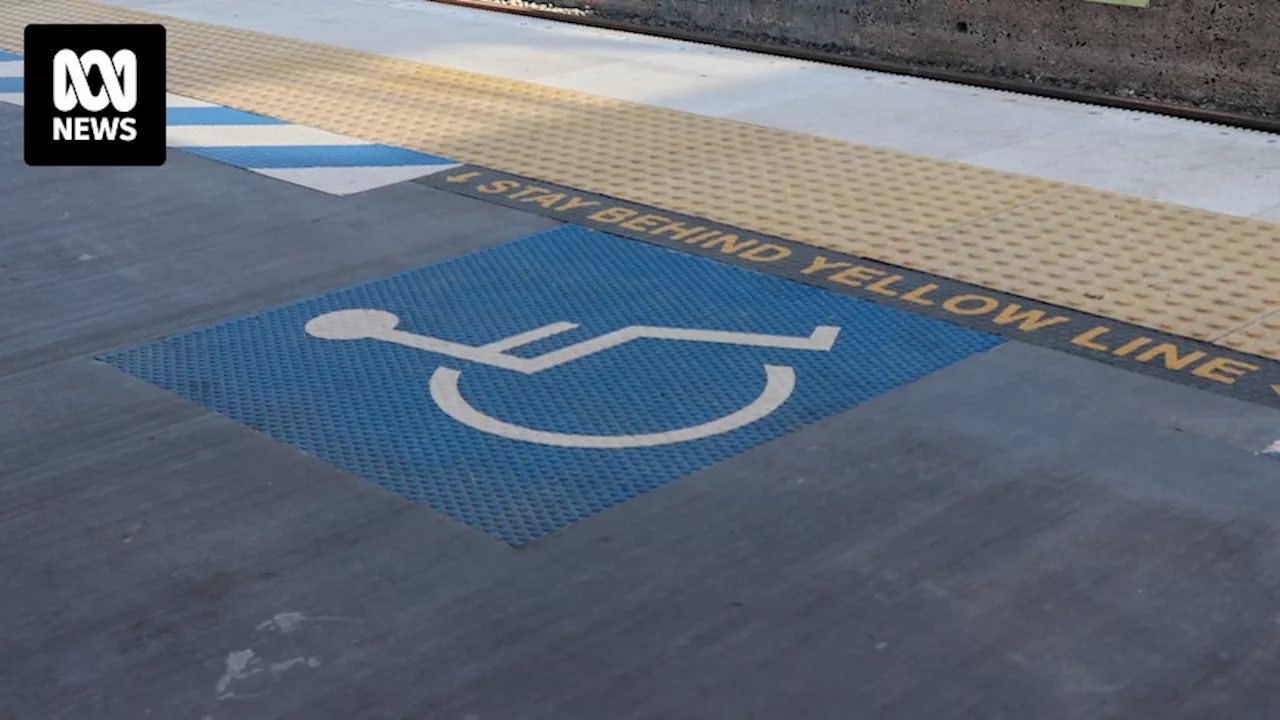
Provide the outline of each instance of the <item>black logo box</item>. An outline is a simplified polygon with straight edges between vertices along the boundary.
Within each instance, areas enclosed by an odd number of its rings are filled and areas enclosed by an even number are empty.
[[[166,155],[166,35],[164,26],[159,24],[84,24],[34,25],[26,26],[24,36],[24,153],[26,164],[33,166],[158,166],[164,164]],[[67,113],[57,110],[54,97],[54,58],[58,52],[69,49],[79,56],[97,49],[110,57],[122,49],[132,51],[136,57],[137,101],[133,109],[125,113],[119,112],[110,104],[99,112],[90,112],[79,106]],[[89,122],[100,124],[132,119],[135,136],[130,140],[104,138],[79,140],[54,139],[55,122],[74,122],[76,118],[89,118]],[[89,68],[87,74],[91,92],[103,92],[103,79],[96,68]]]

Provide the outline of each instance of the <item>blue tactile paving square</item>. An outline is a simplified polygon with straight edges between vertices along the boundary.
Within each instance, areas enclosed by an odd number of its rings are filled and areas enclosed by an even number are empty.
[[[847,409],[1002,341],[998,338],[800,284],[568,225],[483,251],[118,353],[101,359],[516,546],[808,424]],[[746,333],[689,339],[635,339],[569,359],[547,354],[633,325]],[[567,321],[515,349],[480,346]],[[352,308],[376,311],[332,316],[307,326],[316,317]],[[669,441],[695,438],[650,446],[598,447],[607,444]],[[622,436],[612,441],[582,436]],[[660,434],[690,428],[684,435]]]

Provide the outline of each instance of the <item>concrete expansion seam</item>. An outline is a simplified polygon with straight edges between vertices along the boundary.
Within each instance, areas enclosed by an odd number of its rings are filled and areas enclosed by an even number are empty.
[[[1208,341],[1215,344],[1221,345],[1220,341],[1227,337],[1239,332],[1245,331],[1255,326],[1266,322],[1272,319],[1280,320],[1280,307],[1274,307],[1269,310],[1245,323],[1209,338]]]

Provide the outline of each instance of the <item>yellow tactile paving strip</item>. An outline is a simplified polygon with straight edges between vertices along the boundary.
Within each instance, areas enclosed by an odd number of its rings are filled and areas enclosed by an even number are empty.
[[[35,22],[163,22],[169,30],[169,84],[171,92],[391,145],[396,145],[856,254],[1259,354],[1280,359],[1280,227],[1005,173],[479,75],[74,0],[6,0],[0,7],[0,48],[21,53],[23,26]]]

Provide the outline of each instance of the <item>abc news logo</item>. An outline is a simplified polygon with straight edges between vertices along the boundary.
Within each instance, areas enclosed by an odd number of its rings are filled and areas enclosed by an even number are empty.
[[[131,112],[137,106],[137,62],[135,53],[129,50],[120,50],[110,57],[102,50],[93,50],[78,56],[73,50],[65,49],[55,54],[53,72],[54,105],[61,113],[71,113],[79,108],[92,113],[98,113],[110,106],[122,116],[107,117],[79,115],[53,118],[53,140],[87,141],[116,140],[127,142],[137,139],[136,118],[123,114]],[[97,69],[102,77],[102,89],[96,93],[91,90],[87,68]]]
[[[115,165],[162,165],[165,159],[165,33],[162,25],[28,25],[25,32],[24,73],[24,152],[27,165],[90,166]]]

